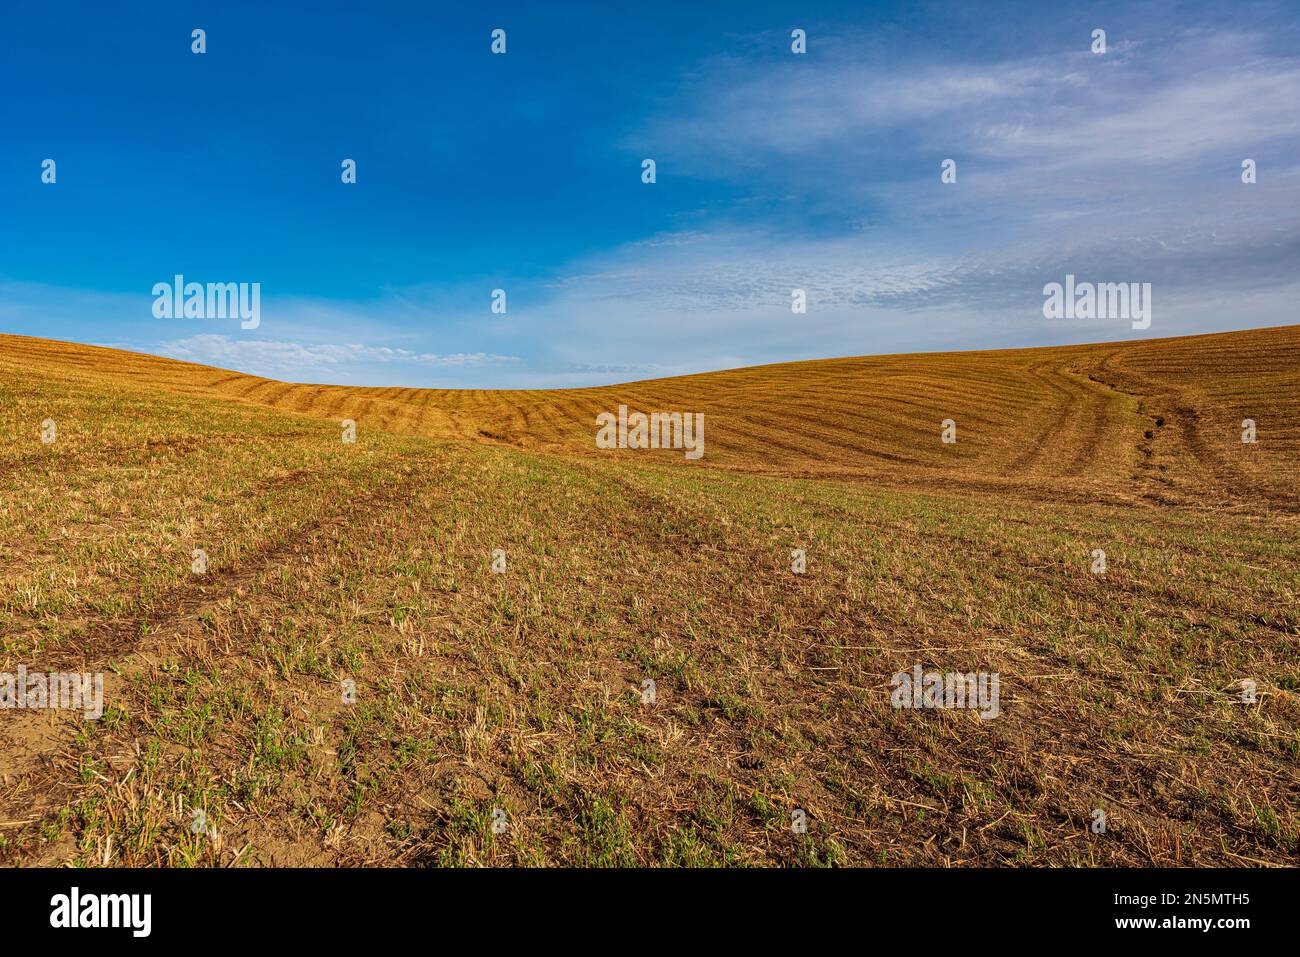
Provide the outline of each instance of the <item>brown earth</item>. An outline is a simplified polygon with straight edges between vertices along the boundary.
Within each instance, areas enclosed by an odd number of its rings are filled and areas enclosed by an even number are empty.
[[[1300,736],[1296,515],[1300,501],[1300,326],[1216,335],[1047,349],[855,358],[775,365],[576,391],[456,391],[295,385],[116,350],[0,335],[0,669],[104,671],[107,712],[96,722],[64,710],[0,710],[0,861],[96,864],[1297,864]],[[891,708],[889,676],[913,666],[1000,674],[1002,715]],[[676,450],[597,450],[594,418],[623,404],[634,410],[704,412],[707,454],[695,463]],[[357,421],[357,444],[339,442],[343,418]],[[792,810],[808,813],[808,834],[790,832]],[[957,422],[957,444],[939,441],[943,419]],[[490,571],[492,549],[507,551],[507,573]],[[207,551],[207,572],[191,573],[192,549]],[[806,550],[807,573],[791,572],[793,548]],[[356,704],[339,699],[342,680],[356,680]],[[1105,575],[1089,571],[1097,547],[1108,556]],[[1243,419],[1256,422],[1257,442],[1242,443]],[[1095,810],[1106,810],[1107,833],[1090,830]],[[57,440],[40,442],[43,420],[57,423]],[[656,703],[641,702],[645,679],[656,681]],[[193,833],[195,807],[212,828]]]

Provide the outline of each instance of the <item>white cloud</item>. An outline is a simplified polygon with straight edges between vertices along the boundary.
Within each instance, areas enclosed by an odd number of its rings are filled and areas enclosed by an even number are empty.
[[[1243,32],[1186,30],[1169,36],[1162,25],[1157,35],[1137,41],[1112,36],[1108,54],[1094,56],[1083,43],[1077,49],[1044,51],[1023,58],[965,62],[872,57],[865,64],[850,37],[815,62],[796,57],[757,62],[720,59],[692,75],[667,108],[626,139],[630,149],[647,142],[693,176],[775,184],[806,203],[820,197],[850,207],[874,198],[893,212],[916,211],[912,192],[897,193],[900,184],[937,183],[939,159],[955,156],[962,168],[959,183],[977,185],[986,201],[1001,200],[1011,211],[1105,188],[1112,205],[1162,182],[1176,192],[1198,171],[1188,164],[1212,162],[1229,171],[1243,157],[1277,144],[1292,148],[1300,138],[1300,58],[1263,53],[1268,37]],[[1104,172],[1106,183],[1083,178]]]
[[[158,348],[158,354],[186,361],[266,375],[291,373],[296,375],[309,370],[327,370],[349,365],[402,364],[417,366],[454,367],[519,361],[517,357],[480,353],[459,353],[447,355],[414,352],[407,349],[356,344],[313,344],[285,341],[237,339],[215,334],[199,334],[184,339],[162,342]]]

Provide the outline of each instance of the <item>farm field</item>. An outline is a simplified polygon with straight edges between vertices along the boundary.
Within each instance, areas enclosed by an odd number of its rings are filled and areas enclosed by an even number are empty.
[[[1300,325],[1247,332],[1045,349],[826,359],[579,390],[459,391],[296,385],[154,357],[47,340],[0,335],[0,671],[104,672],[104,715],[95,721],[69,710],[0,709],[0,864],[101,866],[470,865],[1293,866],[1300,862]],[[705,413],[705,451],[596,449],[595,416],[620,407]],[[914,667],[1001,675],[1000,714],[893,708],[890,677]],[[341,442],[341,420],[356,421],[356,444]],[[957,425],[954,445],[939,439],[945,419]],[[1257,442],[1242,442],[1244,419],[1256,423]]]

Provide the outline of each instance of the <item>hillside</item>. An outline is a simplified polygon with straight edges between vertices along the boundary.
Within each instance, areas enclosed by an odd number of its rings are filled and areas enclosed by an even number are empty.
[[[113,350],[0,335],[0,668],[103,672],[106,712],[96,721],[68,711],[0,709],[0,863],[101,865],[454,864],[1294,865],[1300,861],[1300,517],[1300,326],[1201,337],[1051,349],[839,359],[759,367],[587,390],[449,391],[296,385]],[[675,450],[597,450],[594,417],[619,407],[706,413],[706,455],[694,463]],[[917,666],[1000,674],[1001,715],[891,707],[890,676]],[[957,421],[957,444],[940,442],[940,421]],[[356,444],[339,441],[343,418],[357,421]],[[1257,422],[1258,442],[1241,443],[1242,419]],[[793,811],[806,812],[807,834],[791,833]],[[1106,551],[1106,573],[1090,572],[1094,549]],[[806,551],[806,571],[793,573],[791,550]],[[1108,815],[1105,834],[1089,829],[1098,808]]]
[[[26,376],[50,374],[244,402],[406,434],[507,443],[523,448],[608,455],[594,448],[595,416],[624,404],[632,410],[703,412],[707,423],[705,467],[811,477],[852,477],[902,484],[1015,486],[1096,497],[1240,504],[1256,497],[1294,509],[1300,495],[1300,325],[1282,328],[1151,341],[1043,349],[852,358],[781,364],[589,389],[518,391],[364,388],[291,384],[170,360],[64,343],[0,336],[0,367]],[[949,446],[938,441],[943,419],[957,422],[958,442]],[[1242,444],[1241,422],[1253,418],[1261,441]],[[681,455],[652,450],[641,454],[665,462]]]

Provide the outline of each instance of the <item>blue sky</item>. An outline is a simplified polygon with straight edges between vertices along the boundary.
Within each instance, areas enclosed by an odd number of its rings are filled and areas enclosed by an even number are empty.
[[[1300,275],[1300,9],[1293,3],[629,3],[414,4],[375,2],[10,5],[1,24],[0,331],[127,347],[297,381],[449,387],[537,387],[586,385],[792,359],[894,352],[1008,347],[1174,335],[1296,322]],[[1087,281],[1152,283],[1153,325],[1142,332],[1119,320],[1045,320],[1042,287],[1069,273]],[[197,282],[260,282],[262,323],[153,317],[151,287],[180,273]],[[807,290],[808,314],[791,314],[790,289]],[[791,29],[807,30],[807,54],[790,52]],[[490,312],[492,289],[507,290],[508,314]],[[507,30],[507,54],[490,53],[492,29]],[[342,159],[357,160],[357,184],[340,182]],[[1241,183],[1242,159],[1257,161],[1258,183]],[[207,30],[207,53],[191,53],[193,28]],[[657,183],[641,183],[641,161],[656,159]],[[957,183],[940,183],[940,163],[956,160]],[[41,183],[43,159],[57,161],[57,183]],[[1090,51],[1093,29],[1106,30],[1106,54]]]

